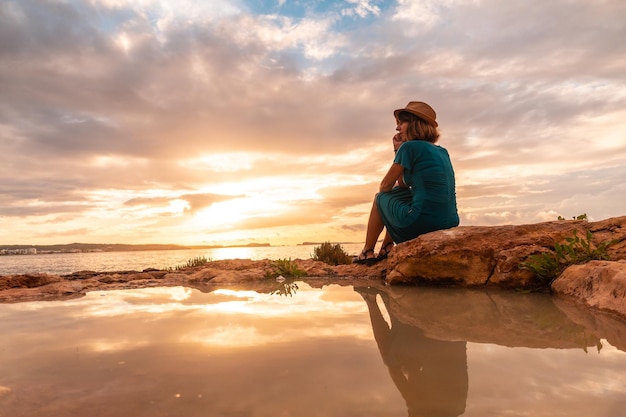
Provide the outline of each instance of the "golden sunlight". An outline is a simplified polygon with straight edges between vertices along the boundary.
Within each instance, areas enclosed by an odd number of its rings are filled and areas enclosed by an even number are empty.
[[[232,228],[242,221],[246,219],[257,217],[264,217],[269,213],[275,214],[284,210],[284,207],[280,204],[267,198],[253,197],[244,197],[222,202],[215,203],[205,209],[198,211],[191,221],[192,225],[203,228],[228,229]]]
[[[213,253],[216,259],[252,259],[254,256],[253,252],[250,248],[242,247],[230,247],[226,248],[219,248],[213,249]]]
[[[234,172],[252,169],[256,161],[260,159],[267,158],[267,156],[260,153],[242,152],[234,152],[230,153],[222,153],[203,156],[199,158],[191,159],[178,162],[183,168],[187,169],[220,172]]]

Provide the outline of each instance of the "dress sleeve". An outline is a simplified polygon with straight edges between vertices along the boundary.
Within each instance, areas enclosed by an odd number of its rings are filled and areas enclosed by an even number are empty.
[[[415,162],[419,156],[421,148],[418,143],[404,142],[398,149],[393,162],[401,165],[407,170],[411,170],[413,167]]]

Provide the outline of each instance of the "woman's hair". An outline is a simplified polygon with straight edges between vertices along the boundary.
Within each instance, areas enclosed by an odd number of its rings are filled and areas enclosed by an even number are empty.
[[[412,114],[407,112],[400,112],[398,115],[398,120],[402,122],[408,122],[408,127],[407,132],[408,140],[424,140],[432,143],[436,143],[440,135],[438,129],[432,125]]]

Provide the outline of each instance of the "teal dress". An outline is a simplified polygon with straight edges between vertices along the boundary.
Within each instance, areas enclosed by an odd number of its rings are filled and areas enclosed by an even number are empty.
[[[376,203],[384,224],[394,241],[398,243],[413,239],[422,234],[434,231],[458,226],[459,222],[456,201],[454,172],[449,155],[446,149],[426,141],[414,140],[400,145],[393,162],[402,165],[404,169],[403,181],[411,188],[395,187],[389,192],[381,192],[376,195]]]

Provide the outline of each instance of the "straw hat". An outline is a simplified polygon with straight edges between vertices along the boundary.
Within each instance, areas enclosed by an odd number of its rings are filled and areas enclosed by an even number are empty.
[[[396,120],[398,120],[399,113],[406,112],[414,115],[432,125],[436,127],[439,125],[436,121],[436,114],[434,110],[427,104],[423,102],[412,101],[407,104],[405,108],[395,110],[394,113]]]

